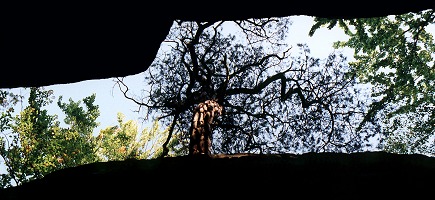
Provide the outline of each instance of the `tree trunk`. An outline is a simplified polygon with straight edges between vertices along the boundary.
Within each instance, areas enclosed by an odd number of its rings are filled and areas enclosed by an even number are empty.
[[[218,116],[218,115],[222,114],[222,107],[216,101],[212,100],[207,100],[198,104],[194,111],[193,117],[190,130],[190,138],[189,151],[189,155],[195,155],[200,154],[211,155],[211,144],[212,128],[214,117]]]

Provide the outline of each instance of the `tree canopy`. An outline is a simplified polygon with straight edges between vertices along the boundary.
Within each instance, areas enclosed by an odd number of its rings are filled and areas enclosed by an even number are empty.
[[[58,102],[59,106],[66,115],[65,123],[71,127],[62,129],[56,115],[50,115],[44,107],[52,102],[52,90],[47,91],[40,88],[31,87],[27,105],[18,115],[13,116],[14,110],[10,109],[3,113],[2,118],[3,123],[1,130],[2,134],[0,146],[0,155],[4,161],[8,174],[2,174],[1,186],[4,187],[14,184],[18,185],[36,179],[41,178],[47,174],[56,170],[88,163],[96,162],[97,158],[93,152],[95,147],[92,141],[92,131],[98,124],[94,122],[99,115],[98,106],[93,106],[95,95],[85,98],[86,110],[79,106],[80,102],[75,102],[71,100],[69,104],[62,103],[60,97]],[[9,94],[9,98],[2,98],[3,102],[15,102],[15,95],[6,91],[1,91],[5,94]]]
[[[0,188],[4,188],[22,184],[42,177],[57,170],[97,162],[101,162],[130,159],[150,159],[159,156],[162,151],[161,145],[168,130],[161,130],[157,122],[151,127],[139,132],[137,126],[133,120],[125,121],[122,112],[118,114],[118,125],[101,129],[98,135],[94,135],[94,129],[98,127],[97,119],[100,115],[99,106],[95,104],[96,93],[77,101],[69,100],[65,103],[62,96],[58,97],[57,105],[65,115],[64,122],[67,127],[62,127],[57,115],[49,113],[46,106],[54,102],[54,91],[42,88],[30,87],[26,106],[21,110],[16,110],[17,106],[24,100],[24,96],[17,95],[7,90],[0,90],[0,109],[2,114],[0,118],[0,163],[7,172],[0,174]],[[173,149],[168,156],[176,155],[183,150],[172,146],[178,140],[174,139],[169,145]]]
[[[95,93],[79,101],[63,102],[61,96],[56,103],[66,116],[64,120],[67,127],[62,127],[57,115],[51,115],[44,107],[53,102],[53,91],[34,87],[30,88],[28,105],[16,116],[14,108],[24,97],[0,89],[0,140],[0,155],[9,174],[1,174],[0,187],[7,187],[14,183],[18,185],[41,177],[55,170],[93,162],[132,159],[144,159],[200,153],[224,154],[243,153],[271,154],[276,153],[331,152],[358,152],[373,144],[373,139],[379,139],[379,148],[389,152],[435,154],[435,94],[434,44],[433,35],[435,15],[433,10],[394,16],[350,19],[334,19],[316,18],[309,34],[313,35],[321,27],[333,28],[338,25],[350,38],[346,41],[335,42],[335,48],[349,47],[353,49],[355,61],[350,62],[338,51],[332,51],[327,58],[316,58],[311,56],[309,47],[305,44],[289,46],[286,42],[291,21],[289,17],[239,20],[235,21],[175,21],[155,60],[145,73],[146,88],[140,96],[133,96],[123,78],[117,78],[117,83],[126,98],[133,101],[146,110],[147,118],[154,120],[153,126],[140,131],[133,120],[125,121],[121,112],[117,117],[118,125],[104,128],[95,136],[92,131],[98,126],[97,118],[100,114],[98,105],[94,105]],[[370,97],[362,96],[363,85],[370,85]]]
[[[187,145],[192,134],[191,130],[196,119],[195,108],[208,100],[216,101],[223,109],[222,114],[215,117],[212,123],[213,153],[255,153],[312,152],[333,151],[348,152],[361,151],[365,145],[369,145],[367,135],[356,134],[356,128],[363,117],[365,106],[357,97],[359,90],[348,65],[344,56],[338,52],[333,52],[325,59],[311,57],[308,45],[302,44],[292,47],[285,43],[288,28],[291,24],[290,18],[269,18],[235,21],[189,22],[176,21],[164,43],[168,45],[157,55],[156,59],[146,72],[145,81],[149,86],[139,99],[130,95],[128,86],[118,77],[118,83],[121,90],[127,98],[134,101],[158,120],[170,127],[169,140],[173,131],[181,132],[182,136],[181,144]],[[227,33],[228,28],[237,31]]]
[[[376,134],[381,134],[381,146],[384,150],[399,153],[412,153],[435,154],[434,136],[435,132],[435,68],[434,63],[435,53],[435,45],[433,36],[435,29],[435,11],[431,9],[424,11],[381,17],[350,19],[335,19],[315,18],[315,23],[310,32],[312,36],[317,29],[323,26],[330,28],[338,26],[350,37],[348,41],[339,41],[335,43],[335,48],[348,47],[354,49],[355,62],[349,63],[351,71],[357,76],[359,82],[372,84],[371,94],[374,101],[370,106],[359,129],[368,131],[376,129]],[[373,127],[370,129],[362,129],[369,126]]]

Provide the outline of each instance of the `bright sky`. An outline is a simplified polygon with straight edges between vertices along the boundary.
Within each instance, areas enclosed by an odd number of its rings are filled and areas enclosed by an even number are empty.
[[[143,122],[141,113],[133,112],[138,109],[138,105],[126,99],[115,85],[113,78],[107,79],[90,80],[75,83],[46,86],[46,90],[50,89],[54,91],[55,98],[53,104],[46,108],[51,115],[56,114],[59,116],[59,120],[63,122],[64,116],[56,103],[59,96],[63,95],[63,102],[67,102],[70,97],[74,101],[81,100],[86,97],[96,93],[95,105],[98,105],[100,110],[100,116],[97,120],[100,122],[100,126],[93,133],[98,134],[100,130],[112,126],[118,125],[117,118],[117,113],[122,112],[125,116],[125,121],[129,120],[133,120],[137,121],[140,131],[147,126],[151,126],[151,122]],[[306,16],[292,16],[293,25],[290,28],[289,44],[295,45],[298,43],[306,43],[310,49],[312,56],[324,59],[333,51],[332,43],[339,40],[344,40],[348,38],[342,31],[337,28],[330,30],[323,28],[317,30],[313,37],[309,37],[308,33],[313,23],[313,18]],[[143,73],[129,76],[123,79],[134,92],[140,96],[140,90],[145,86]],[[28,96],[29,91],[22,88],[14,88],[12,92]],[[349,61],[354,53],[347,48],[343,53],[348,56]],[[0,173],[5,173],[3,162],[0,158]]]
[[[116,86],[112,78],[107,79],[91,80],[76,83],[55,85],[44,87],[54,91],[55,101],[51,106],[47,107],[49,114],[57,114],[61,121],[65,118],[55,102],[61,94],[63,97],[63,102],[67,102],[70,97],[75,101],[81,100],[86,97],[96,93],[96,98],[95,105],[99,105],[101,116],[97,119],[100,123],[100,127],[95,130],[96,135],[100,130],[111,126],[118,125],[117,120],[117,113],[122,112],[125,116],[125,121],[130,120],[136,120],[141,132],[144,127],[150,126],[151,122],[142,123],[141,117],[141,113],[133,112],[138,109],[138,105],[124,98],[122,94]],[[342,30],[335,28],[331,30],[324,28],[317,30],[313,37],[309,37],[308,33],[313,23],[313,18],[306,16],[292,16],[293,25],[290,28],[289,44],[306,43],[311,51],[311,55],[322,59],[327,57],[334,50],[332,47],[333,42],[347,39]],[[141,90],[144,86],[144,81],[143,73],[129,76],[123,79],[138,96]],[[28,96],[29,91],[22,88],[15,88],[12,92]],[[342,52],[347,56],[349,61],[352,60],[353,51],[350,49],[346,49]],[[3,164],[3,161],[0,157],[0,174],[7,173]],[[429,28],[435,33],[435,25]]]
[[[99,118],[97,119],[100,123],[100,127],[95,130],[96,133],[109,126],[118,125],[116,116],[118,112],[122,112],[125,116],[125,121],[130,120],[136,120],[140,128],[151,125],[149,123],[143,124],[141,118],[143,115],[134,111],[138,109],[138,105],[126,99],[115,85],[114,78],[91,80],[68,84],[63,84],[47,86],[44,88],[53,90],[56,101],[61,94],[63,97],[63,102],[67,102],[70,97],[75,101],[81,100],[86,97],[96,93],[95,105],[98,105],[101,113]],[[309,37],[308,33],[313,23],[313,18],[306,16],[292,16],[293,25],[290,28],[289,44],[307,43],[313,57],[326,58],[333,50],[332,43],[338,40],[343,40],[348,38],[342,31],[336,28],[330,30],[323,28],[317,30],[313,37]],[[142,73],[129,76],[124,79],[132,90],[138,95],[140,95],[140,91],[144,86],[144,75]],[[55,114],[59,115],[59,119],[63,120],[64,116],[55,102],[48,108],[50,114]],[[24,95],[30,92],[22,88],[16,88],[13,92],[20,92]],[[346,50],[345,53],[350,59],[353,53],[351,50]]]

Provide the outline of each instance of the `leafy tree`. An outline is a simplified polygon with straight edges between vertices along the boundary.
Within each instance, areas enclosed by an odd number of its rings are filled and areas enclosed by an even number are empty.
[[[63,152],[63,156],[59,157],[62,159],[62,166],[67,167],[72,167],[84,164],[95,162],[99,160],[95,153],[97,150],[95,139],[93,135],[93,130],[98,127],[99,123],[96,121],[100,114],[99,107],[98,105],[94,105],[96,94],[92,94],[91,96],[86,97],[81,101],[74,102],[71,98],[68,103],[62,103],[62,96],[60,96],[57,103],[59,107],[66,115],[64,121],[69,127],[60,129],[60,135],[56,138],[58,151]],[[85,107],[82,107],[82,102]]]
[[[414,13],[382,17],[353,19],[333,19],[315,18],[315,23],[310,32],[312,36],[319,27],[326,27],[330,29],[338,25],[350,38],[346,41],[339,41],[335,43],[335,48],[346,47],[353,48],[356,61],[349,63],[351,70],[361,82],[372,84],[372,97],[373,101],[359,128],[363,131],[375,130],[382,133],[380,141],[380,147],[389,152],[402,153],[412,153],[435,154],[435,148],[435,103],[435,75],[434,58],[435,46],[433,35],[429,28],[434,26],[435,18],[435,10],[431,9]],[[375,127],[366,129],[364,127]]]
[[[119,127],[117,126],[109,127],[105,129],[101,130],[97,138],[100,144],[100,147],[97,152],[102,159],[106,161],[113,160],[123,160],[131,158],[137,158],[138,154],[138,150],[140,145],[139,142],[136,142],[137,129],[137,125],[131,120],[127,122],[123,123],[124,116],[120,113],[118,113],[118,119]]]
[[[65,123],[69,125],[69,128],[61,128],[57,115],[49,115],[47,110],[43,108],[52,102],[53,90],[46,91],[42,88],[31,87],[27,105],[17,116],[12,116],[13,110],[9,107],[6,112],[2,112],[2,132],[5,136],[1,139],[0,156],[3,158],[8,174],[2,174],[2,178],[1,183],[2,187],[8,187],[14,184],[17,185],[36,179],[41,178],[45,175],[56,170],[67,167],[71,167],[96,161],[95,148],[91,137],[92,131],[96,126],[95,120],[99,115],[98,106],[93,106],[95,95],[85,98],[86,110],[79,106],[80,101],[76,102],[70,100],[69,104],[61,102],[62,97],[59,98],[58,104],[66,115]],[[2,106],[6,108],[8,105],[4,98],[6,93],[2,93]],[[13,95],[11,94],[12,99],[14,99]]]
[[[117,119],[119,124],[118,126],[109,127],[100,131],[100,132],[96,139],[98,144],[98,150],[97,154],[101,159],[103,161],[122,160],[131,159],[149,159],[158,157],[162,152],[162,145],[167,134],[168,130],[161,131],[156,120],[151,128],[145,128],[139,135],[137,124],[132,119],[124,123],[124,116],[122,113],[118,113]],[[176,140],[173,140],[169,146],[177,144]],[[180,153],[172,151],[170,155],[176,155]]]
[[[140,141],[142,141],[142,146],[140,150],[139,159],[149,159],[161,157],[163,154],[163,144],[165,143],[169,133],[169,129],[168,128],[161,130],[159,123],[156,119],[152,126],[143,129],[140,137]],[[185,154],[189,150],[182,144],[181,137],[179,133],[175,133],[167,145],[170,150],[167,155],[172,157],[181,155]]]
[[[18,139],[10,132],[10,126],[13,120],[13,113],[15,112],[14,108],[18,103],[22,102],[23,96],[18,95],[14,94],[8,90],[0,90],[0,108],[1,112],[0,121],[0,130],[1,134],[0,147],[0,154],[2,159],[6,166],[11,165],[9,168],[9,171],[15,167],[9,158],[14,155],[16,155],[16,151],[13,150],[9,152],[8,149],[10,145],[11,147],[10,141],[14,142]],[[0,188],[4,188],[10,185],[11,181],[16,176],[8,174],[1,174],[0,184]]]
[[[40,178],[53,171],[68,167],[72,167],[100,161],[133,159],[148,159],[158,157],[162,152],[162,145],[169,130],[160,130],[157,120],[151,128],[146,128],[142,131],[142,135],[138,135],[137,126],[132,120],[123,123],[124,115],[118,114],[119,126],[111,127],[101,130],[98,136],[93,136],[93,130],[99,125],[96,121],[100,114],[98,106],[94,105],[96,94],[86,97],[81,101],[75,101],[71,99],[66,103],[62,101],[62,95],[58,99],[57,104],[65,115],[64,121],[68,128],[61,127],[57,115],[50,115],[44,107],[52,103],[54,98],[52,89],[47,91],[42,88],[30,88],[28,104],[19,114],[14,115],[14,107],[25,97],[17,95],[2,89],[0,95],[2,115],[0,119],[1,125],[0,155],[6,167],[8,174],[1,174],[0,188],[17,185]],[[168,144],[173,150],[170,155],[175,156],[183,152],[183,148],[174,146],[180,142],[175,138]]]
[[[119,87],[126,97],[147,109],[148,114],[169,127],[168,142],[175,131],[181,133],[180,145],[189,145],[189,154],[197,154],[196,144],[207,146],[208,142],[212,143],[214,153],[265,153],[339,151],[349,152],[360,151],[367,143],[367,136],[356,134],[356,128],[364,111],[364,102],[360,102],[356,97],[358,90],[347,65],[346,58],[338,52],[334,52],[326,59],[312,58],[308,47],[302,43],[297,46],[299,50],[292,56],[292,48],[285,44],[287,30],[291,23],[290,18],[269,18],[265,19],[253,19],[230,22],[219,21],[213,22],[186,22],[176,21],[164,43],[169,45],[161,51],[155,61],[147,71],[145,79],[149,87],[140,98],[130,95],[128,85],[124,83],[122,78],[118,78]],[[225,32],[224,27],[229,27],[239,31],[241,37]],[[165,142],[163,156],[170,150]],[[198,132],[201,139],[196,142]],[[211,153],[206,150],[198,153]],[[206,139],[212,136],[213,140]]]
[[[36,88],[31,88],[28,103],[29,105],[18,115],[13,118],[13,123],[11,123],[9,127],[13,134],[7,146],[2,146],[2,155],[10,175],[13,180],[17,185],[37,178],[41,178],[43,175],[56,169],[57,166],[53,163],[57,162],[55,157],[47,153],[47,149],[51,147],[48,138],[52,137],[56,125],[55,122],[56,116],[51,116],[41,108],[52,101],[48,97],[52,94],[51,91],[43,91]]]

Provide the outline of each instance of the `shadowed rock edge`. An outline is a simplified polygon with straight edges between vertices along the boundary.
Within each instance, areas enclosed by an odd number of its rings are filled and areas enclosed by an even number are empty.
[[[430,191],[434,186],[433,181],[435,177],[435,158],[417,154],[409,155],[403,155],[380,152],[364,152],[351,154],[339,153],[274,154],[266,155],[245,154],[204,156],[186,156],[162,158],[149,160],[131,160],[94,163],[56,171],[42,178],[17,187],[0,190],[2,199],[14,199],[33,198],[56,199],[61,195],[67,194],[72,198],[91,197],[95,198],[119,196],[125,197],[141,195],[146,191],[154,195],[158,191],[169,191],[161,197],[178,197],[194,190],[199,194],[209,194],[211,190],[223,192],[212,194],[217,196],[227,194],[231,190],[234,195],[242,197],[256,197],[263,195],[280,195],[287,194],[310,197],[317,196],[343,197],[378,195],[391,196],[407,194],[420,195],[425,194],[413,191]]]

